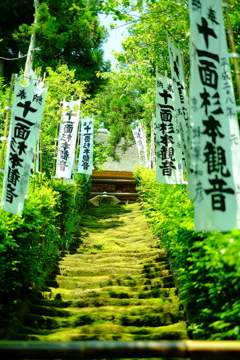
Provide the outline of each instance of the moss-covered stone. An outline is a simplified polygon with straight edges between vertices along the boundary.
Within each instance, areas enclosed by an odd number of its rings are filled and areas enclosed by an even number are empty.
[[[51,341],[102,340],[140,340],[183,339],[187,338],[183,312],[169,268],[164,249],[159,248],[158,241],[153,235],[137,203],[125,206],[111,205],[103,205],[98,207],[90,206],[82,218],[80,226],[85,232],[78,249],[65,252],[46,283],[45,287],[32,306],[19,335],[15,333],[15,339]]]

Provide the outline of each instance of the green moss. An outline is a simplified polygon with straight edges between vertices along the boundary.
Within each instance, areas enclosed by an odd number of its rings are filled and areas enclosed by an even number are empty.
[[[46,288],[41,297],[31,309],[30,314],[26,316],[25,325],[22,329],[22,335],[16,334],[15,338],[38,340],[70,341],[83,340],[142,340],[181,339],[186,338],[186,331],[183,313],[180,309],[180,302],[176,295],[172,277],[170,273],[165,251],[159,247],[137,203],[126,206],[111,206],[89,207],[81,220],[86,232],[78,249],[72,252],[67,251],[58,264],[53,275],[46,284]]]

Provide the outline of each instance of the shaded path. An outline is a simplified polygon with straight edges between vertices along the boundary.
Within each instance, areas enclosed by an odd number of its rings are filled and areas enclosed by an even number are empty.
[[[158,242],[153,236],[137,203],[125,206],[111,205],[89,206],[81,221],[80,228],[84,230],[79,246],[76,250],[67,252],[60,262],[58,267],[46,284],[39,299],[32,306],[16,339],[47,340],[55,341],[88,340],[159,340],[164,339],[175,340],[187,338],[183,313],[169,269],[164,250],[158,248]]]

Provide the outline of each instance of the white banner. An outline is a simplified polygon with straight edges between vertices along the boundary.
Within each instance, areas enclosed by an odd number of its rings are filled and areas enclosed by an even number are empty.
[[[182,154],[180,132],[179,126],[176,115],[174,97],[173,85],[172,80],[164,76],[157,75],[156,82],[156,123],[155,127],[156,139],[156,180],[161,183],[172,184],[176,184],[183,183],[183,173]]]
[[[240,161],[239,133],[234,95],[231,78],[226,38],[223,21],[222,6],[220,0],[196,1],[189,0],[189,6],[191,25],[191,37],[190,41],[191,47],[190,57],[191,63],[190,104],[190,118],[192,130],[192,156],[194,168],[195,194],[195,230],[212,231],[227,231],[238,227],[239,211],[240,174],[239,167]]]
[[[171,70],[171,74],[173,82],[175,101],[176,111],[176,115],[178,119],[179,126],[181,138],[181,142],[183,153],[184,159],[183,163],[186,165],[188,182],[188,192],[190,197],[193,198],[193,192],[192,167],[190,153],[190,136],[189,109],[189,101],[187,97],[185,80],[184,77],[184,71],[181,53],[180,49],[176,47],[168,37],[168,45],[170,61]]]
[[[85,119],[81,119],[81,126],[80,147],[80,151],[78,169],[78,173],[86,174],[90,175],[92,174],[93,162],[93,149],[94,127],[94,122],[93,118],[89,118]]]
[[[156,169],[156,159],[155,142],[155,137],[156,137],[155,133],[155,129],[154,129],[156,121],[154,116],[151,122],[151,138],[150,149],[149,164],[149,168],[152,169]]]
[[[72,174],[72,178],[71,179],[63,178],[63,183],[65,184],[74,183],[74,174]]]
[[[69,102],[63,102],[62,119],[59,130],[59,135],[58,148],[56,168],[56,178],[62,178],[71,179],[74,168],[75,149],[76,147],[77,132],[79,120],[80,104],[80,100],[74,101],[73,100]]]
[[[136,128],[132,129],[132,132],[137,146],[139,158],[139,162],[141,166],[146,167],[148,167],[147,151],[146,136],[145,132],[141,124],[138,124]]]
[[[24,199],[27,194],[29,178],[32,166],[35,148],[38,137],[47,89],[38,88],[35,84],[37,80],[31,80],[27,86],[21,86],[19,77],[16,81],[9,134],[7,148],[6,162],[5,166],[2,198],[3,206],[3,210],[13,214],[22,213],[24,205]]]

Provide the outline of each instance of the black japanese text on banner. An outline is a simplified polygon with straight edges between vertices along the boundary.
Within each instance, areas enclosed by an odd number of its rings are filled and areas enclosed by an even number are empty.
[[[184,160],[187,170],[188,190],[189,196],[193,198],[193,194],[192,187],[193,189],[192,178],[192,167],[190,153],[190,135],[189,112],[189,101],[187,97],[185,80],[184,77],[184,71],[181,53],[180,49],[175,46],[168,36],[168,45],[170,62],[171,70],[171,74],[173,82],[174,94],[176,110],[176,115],[178,119],[179,126],[181,138],[181,143],[183,152]]]
[[[74,161],[76,144],[78,124],[79,120],[80,104],[80,100],[76,100],[78,101],[63,102],[62,121],[60,125],[59,132],[58,150],[56,168],[56,177],[60,178],[71,179],[73,175],[74,169]]]
[[[174,99],[173,85],[172,80],[164,76],[157,75],[156,82],[156,122],[155,126],[156,140],[155,147],[156,145],[156,180],[161,183],[172,184],[176,184],[183,183],[183,173],[182,154],[180,134],[179,124],[178,124],[176,115]]]
[[[132,132],[137,146],[139,158],[140,165],[144,167],[148,167],[147,151],[146,136],[146,135],[141,124],[138,124],[136,128],[132,129]]]
[[[189,0],[189,6],[191,25],[190,51],[191,69],[190,98],[190,118],[192,130],[192,149],[193,171],[195,186],[195,230],[227,231],[238,227],[239,211],[239,196],[240,184],[239,157],[240,151],[236,109],[228,56],[226,37],[223,21],[221,1],[217,0],[197,1]]]
[[[93,118],[87,118],[81,120],[81,126],[80,147],[80,154],[79,158],[78,171],[76,172],[80,173],[90,175],[92,174],[93,162],[93,148],[94,126],[94,122]]]
[[[24,205],[24,199],[28,191],[28,185],[30,173],[32,166],[33,158],[40,127],[47,89],[38,88],[35,84],[36,80],[31,80],[27,86],[21,86],[19,77],[16,82],[14,94],[14,99],[12,109],[12,113],[7,147],[6,162],[4,173],[3,193],[2,194],[3,210],[15,214],[22,213]]]

